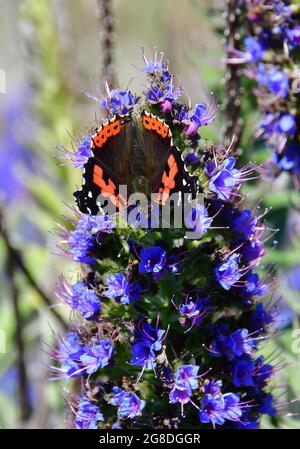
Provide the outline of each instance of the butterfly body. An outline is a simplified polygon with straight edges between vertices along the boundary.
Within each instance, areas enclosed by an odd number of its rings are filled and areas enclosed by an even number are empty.
[[[126,208],[129,204],[120,186],[126,186],[127,197],[134,193],[141,193],[150,198],[151,193],[156,193],[158,202],[163,204],[173,192],[191,193],[194,197],[198,188],[198,179],[188,173],[184,164],[181,153],[173,144],[171,132],[168,125],[161,119],[144,111],[138,118],[132,115],[124,116],[115,116],[111,119],[104,122],[92,137],[91,147],[93,155],[84,166],[83,177],[83,185],[81,189],[74,193],[78,207],[84,213],[97,214],[104,205],[103,201],[111,204],[118,210]]]

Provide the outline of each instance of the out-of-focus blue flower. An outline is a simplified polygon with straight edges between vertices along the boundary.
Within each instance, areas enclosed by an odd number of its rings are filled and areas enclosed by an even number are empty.
[[[75,424],[75,428],[80,429],[98,429],[98,421],[104,421],[104,418],[98,406],[87,397],[81,394],[78,399],[77,409],[74,422]]]
[[[130,393],[118,387],[114,387],[113,390],[114,395],[111,401],[112,405],[118,406],[118,416],[120,419],[133,418],[137,416],[141,415],[141,412],[145,405],[145,401],[138,398],[138,396],[134,393]]]
[[[246,52],[250,55],[249,59],[255,62],[256,62],[262,59],[264,52],[264,50],[262,44],[256,39],[251,36],[249,36],[245,38],[244,42],[246,50]]]
[[[294,140],[286,145],[283,152],[279,154],[275,153],[274,160],[277,165],[281,170],[286,171],[290,171],[296,175],[300,173],[300,146],[298,142]]]
[[[224,262],[216,267],[215,272],[217,280],[222,287],[226,290],[228,290],[241,278],[241,274],[238,262],[239,262],[240,254],[234,253]]]
[[[35,125],[30,116],[30,105],[32,94],[28,88],[20,87],[13,90],[14,94],[1,95],[0,116],[1,123],[0,144],[0,201],[4,201],[9,204],[15,201],[23,201],[30,196],[24,178],[32,172],[37,172],[37,159],[30,150],[29,143],[34,139]]]
[[[300,46],[300,25],[297,25],[292,28],[288,29],[286,29],[286,34],[288,38],[289,42],[293,49],[299,46]]]
[[[272,66],[267,69],[264,64],[259,64],[257,72],[257,79],[260,84],[266,87],[269,91],[277,96],[284,98],[287,94],[289,89],[289,79],[287,74],[282,70],[276,68]]]
[[[128,304],[139,299],[141,290],[140,284],[136,283],[131,284],[127,282],[125,276],[120,273],[116,273],[109,276],[106,282],[107,289],[104,295],[109,298],[114,298],[118,300],[123,304]]]

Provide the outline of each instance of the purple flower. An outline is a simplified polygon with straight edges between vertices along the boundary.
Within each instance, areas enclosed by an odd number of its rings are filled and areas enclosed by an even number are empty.
[[[147,92],[147,97],[149,102],[153,104],[156,104],[162,101],[164,97],[164,95],[163,91],[160,87],[156,86],[151,86],[151,87]]]
[[[223,397],[225,404],[223,415],[224,418],[228,420],[235,421],[239,421],[240,417],[242,416],[242,412],[240,404],[240,398],[237,394],[231,393],[227,393],[223,395]]]
[[[97,231],[97,221],[95,216],[89,215],[82,215],[78,221],[74,230],[69,232],[68,236],[67,241],[69,247],[69,251],[72,256],[74,261],[89,264],[94,263],[93,259],[89,256],[90,252],[95,248],[97,244],[95,234]]]
[[[205,395],[201,402],[201,410],[199,413],[199,418],[202,423],[212,423],[215,428],[215,424],[223,425],[225,421],[224,414],[225,405],[225,401],[222,395],[216,396],[209,394]]]
[[[242,356],[241,358],[235,360],[233,367],[232,374],[233,383],[237,388],[243,385],[248,386],[253,386],[255,385],[253,377],[255,374],[255,366],[253,362],[250,357],[246,356]]]
[[[286,145],[285,149],[280,155],[276,153],[274,156],[275,162],[280,169],[286,171],[291,171],[292,173],[299,174],[300,172],[300,150],[299,152],[300,144],[296,141],[292,141],[290,144]]]
[[[60,377],[62,377],[66,379],[82,375],[80,360],[80,356],[84,353],[83,348],[79,343],[79,336],[75,332],[71,332],[67,334],[64,340],[61,341],[52,354],[52,358],[60,362],[61,367],[51,367],[52,371]]]
[[[240,278],[242,274],[241,274],[238,263],[239,262],[240,254],[236,253],[230,256],[224,263],[218,265],[215,270],[215,274],[218,282],[225,290],[229,290]]]
[[[264,64],[259,64],[257,75],[257,79],[259,83],[266,87],[269,91],[277,96],[284,98],[287,94],[289,89],[289,80],[288,76],[285,72],[274,67],[267,69]]]
[[[145,405],[145,401],[139,399],[135,393],[130,393],[118,387],[114,387],[113,390],[114,395],[111,401],[112,405],[118,406],[118,416],[120,419],[133,418],[137,416],[141,415],[141,412]]]
[[[115,222],[107,215],[97,215],[96,218],[96,222],[98,231],[100,234],[103,233],[112,233],[114,230],[116,226]]]
[[[184,217],[185,221],[185,226],[190,229],[191,229],[195,232],[200,234],[200,236],[202,236],[207,232],[210,227],[212,223],[213,219],[212,217],[209,217],[208,212],[205,206],[200,204],[197,204],[195,208],[191,208],[191,209],[188,214]]]
[[[159,280],[166,270],[169,270],[169,266],[167,264],[167,254],[165,250],[159,246],[149,248],[141,250],[140,255],[141,260],[139,264],[139,269],[140,273],[153,273],[153,278]]]
[[[268,364],[264,364],[264,358],[265,357],[261,356],[255,361],[255,385],[261,388],[263,388],[266,384],[266,383],[273,373],[273,369],[272,365]]]
[[[99,314],[101,308],[101,304],[99,298],[94,290],[88,288],[85,282],[79,281],[72,285],[68,284],[68,282],[62,276],[60,279],[60,287],[56,289],[55,294],[56,292],[57,297],[74,310],[80,313],[87,320],[91,319],[95,319],[95,315]]]
[[[247,273],[244,279],[245,281],[245,286],[240,289],[240,290],[245,297],[258,296],[263,296],[268,292],[269,288],[269,286],[261,281],[260,280],[258,274],[254,273],[251,272]]]
[[[255,227],[257,223],[257,219],[255,218],[250,210],[244,210],[238,214],[232,221],[231,223],[231,227],[233,231],[239,234],[244,238],[249,238],[255,231]]]
[[[254,341],[249,337],[249,333],[247,329],[243,328],[237,330],[230,335],[229,336],[219,335],[217,337],[213,342],[212,348],[213,350],[213,355],[218,356],[227,356],[231,360],[244,354],[251,354],[252,349],[254,346]]]
[[[116,273],[109,276],[106,282],[107,289],[104,295],[109,298],[115,298],[123,304],[129,304],[134,301],[138,300],[140,296],[141,288],[138,283],[129,284],[126,280],[125,276],[120,273]]]
[[[267,313],[262,303],[258,303],[255,308],[256,309],[252,312],[251,323],[251,330],[254,331],[262,330],[269,324],[273,322],[273,319],[271,315]]]
[[[209,379],[205,379],[204,384],[204,388],[205,394],[215,395],[219,395],[221,393],[222,381],[223,380]]]
[[[217,105],[213,99],[208,107],[205,103],[196,104],[193,112],[189,118],[188,122],[185,126],[184,129],[185,134],[189,137],[191,137],[197,134],[199,128],[213,121],[215,118],[217,110]]]
[[[256,240],[249,240],[245,243],[244,243],[240,250],[240,252],[242,256],[246,262],[250,262],[254,260],[258,259],[263,256],[264,252],[263,244],[260,241]]]
[[[95,345],[89,346],[83,346],[84,352],[80,357],[80,360],[87,374],[91,374],[95,372],[100,368],[103,368],[108,365],[110,358],[111,360],[112,354],[114,349],[112,344],[109,339],[105,339],[98,342],[100,343]]]
[[[75,422],[75,429],[98,429],[98,421],[104,421],[104,418],[98,406],[87,397],[85,395],[81,395],[78,399],[77,409],[74,422]]]
[[[121,115],[125,115],[131,112],[138,100],[138,98],[128,90],[115,89],[110,91],[108,97],[101,102],[101,106],[108,111],[109,111],[110,115],[118,114]]]
[[[297,25],[290,29],[287,29],[286,32],[289,42],[293,48],[300,46],[300,25]]]
[[[152,369],[155,367],[156,363],[157,352],[161,350],[162,346],[162,340],[166,330],[159,329],[156,327],[151,326],[148,322],[139,321],[135,328],[134,339],[133,345],[131,349],[132,356],[131,363],[136,366],[142,366],[146,369]]]
[[[250,55],[249,60],[256,62],[262,59],[264,52],[264,50],[262,44],[256,39],[251,36],[249,36],[245,38],[244,42],[246,49],[247,54]]]
[[[233,190],[236,186],[240,184],[242,177],[242,175],[240,171],[234,168],[236,162],[235,158],[232,157],[225,160],[221,169],[218,169],[214,175],[211,178],[209,182],[209,189],[216,194],[218,198],[224,200],[228,200],[231,195]]]
[[[74,168],[83,168],[83,167],[87,161],[92,155],[91,144],[91,137],[87,135],[77,147],[75,152],[74,153],[68,152],[68,154],[72,162]]]
[[[192,390],[198,388],[198,376],[199,366],[193,365],[182,365],[177,368],[175,382],[178,385],[186,385]]]
[[[188,322],[191,321],[193,325],[200,325],[203,318],[206,314],[211,308],[209,305],[209,300],[206,298],[198,298],[196,301],[190,300],[180,306],[179,309],[180,314],[183,316],[183,320],[179,320],[186,326],[190,323]]]
[[[258,407],[257,411],[262,414],[266,414],[272,417],[277,415],[277,411],[273,404],[273,402],[274,398],[272,394],[267,394],[263,400],[260,406]]]

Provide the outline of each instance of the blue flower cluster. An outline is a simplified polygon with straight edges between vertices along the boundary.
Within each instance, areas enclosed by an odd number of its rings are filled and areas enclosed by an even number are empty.
[[[299,132],[299,116],[297,104],[297,95],[299,91],[299,51],[300,45],[299,6],[288,1],[281,0],[269,2],[267,6],[262,2],[256,2],[245,0],[245,19],[248,23],[244,28],[249,34],[244,40],[244,51],[229,48],[230,57],[227,61],[234,64],[247,63],[247,68],[243,71],[249,78],[255,81],[255,87],[253,91],[257,99],[258,106],[262,116],[260,127],[257,134],[266,139],[273,151],[273,160],[279,171],[287,171],[297,178],[300,173],[300,149],[298,136]]]
[[[192,109],[180,101],[183,86],[175,87],[175,79],[163,57],[155,51],[153,59],[144,58],[144,72],[147,78],[146,90],[139,99],[128,90],[109,90],[102,103],[107,115],[137,113],[144,109],[158,116],[168,124],[178,147],[193,173],[198,176],[204,203],[192,205],[182,228],[143,228],[131,223],[120,224],[108,216],[77,215],[77,223],[69,222],[68,228],[61,232],[61,246],[67,255],[82,266],[80,279],[72,285],[62,276],[55,295],[72,309],[75,320],[67,336],[58,341],[52,355],[56,362],[52,368],[55,377],[71,378],[82,376],[82,388],[75,409],[75,426],[79,428],[110,427],[114,428],[143,427],[171,428],[175,426],[257,428],[262,414],[275,415],[276,409],[268,383],[275,369],[268,361],[256,355],[274,319],[264,302],[270,285],[255,272],[265,252],[264,242],[271,235],[264,218],[265,214],[243,208],[244,199],[240,190],[242,183],[253,178],[253,166],[238,168],[238,161],[229,150],[219,146],[203,144],[197,130],[214,119],[216,108],[213,102],[209,105],[199,103]],[[190,239],[186,235],[187,229],[195,231]],[[255,58],[259,58],[259,48],[255,49]],[[276,90],[276,76],[273,81]]]

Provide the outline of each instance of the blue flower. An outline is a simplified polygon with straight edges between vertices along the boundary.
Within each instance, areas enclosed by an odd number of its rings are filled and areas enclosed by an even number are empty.
[[[149,248],[141,250],[140,255],[141,260],[139,264],[139,269],[140,273],[153,273],[154,279],[159,279],[164,273],[167,268],[167,254],[165,250],[159,246]]]
[[[120,419],[133,418],[137,416],[141,415],[141,412],[145,405],[145,401],[139,399],[135,393],[130,393],[118,387],[114,387],[113,390],[114,395],[111,401],[112,405],[118,406],[118,416]]]
[[[257,223],[257,219],[255,218],[250,210],[244,210],[238,214],[232,221],[230,226],[233,231],[239,234],[244,238],[249,238],[255,231],[255,227]]]
[[[287,74],[283,71],[272,66],[268,71],[263,64],[259,64],[257,75],[257,80],[264,86],[269,89],[270,92],[284,98],[287,94],[289,89],[289,79]]]
[[[84,395],[80,395],[78,399],[77,409],[74,422],[76,429],[98,429],[98,421],[104,421],[104,418],[98,406],[87,397]]]
[[[261,281],[260,280],[258,274],[254,273],[251,272],[247,273],[244,279],[245,281],[245,286],[240,289],[242,290],[240,290],[245,297],[259,296],[263,296],[268,292],[269,288],[269,286]]]
[[[277,415],[277,411],[273,404],[273,402],[274,398],[272,394],[267,394],[261,403],[262,404],[258,407],[257,411],[262,414],[266,414],[270,416],[275,416]]]
[[[264,50],[262,44],[256,39],[251,36],[249,36],[245,38],[244,42],[246,49],[247,53],[251,56],[251,60],[255,62],[256,62],[262,59],[264,52]]]
[[[260,241],[256,240],[248,240],[248,241],[244,243],[240,250],[241,255],[242,255],[246,262],[250,262],[254,260],[258,259],[263,256],[264,252],[263,244]]]
[[[197,203],[196,207],[192,208],[191,209],[188,214],[184,216],[185,222],[185,226],[193,231],[199,233],[201,237],[206,233],[212,224],[213,218],[208,215],[208,212],[205,206]]]
[[[67,240],[70,252],[75,262],[79,262],[83,263],[90,264],[94,263],[94,261],[90,256],[90,252],[96,247],[97,243],[95,235],[97,231],[97,221],[95,216],[89,215],[82,215],[78,221],[74,230],[69,232]]]
[[[201,409],[199,413],[199,418],[202,423],[212,423],[215,428],[215,424],[223,425],[225,421],[224,415],[223,417],[225,406],[225,401],[222,395],[215,396],[208,394],[204,396],[201,402]]]
[[[243,385],[248,386],[253,386],[255,385],[253,377],[255,374],[255,366],[251,358],[247,356],[243,356],[240,358],[235,360],[233,367],[232,374],[233,383],[237,388]]]
[[[300,150],[299,152],[300,146],[297,141],[293,141],[289,144],[287,144],[284,150],[281,154],[275,154],[274,157],[275,162],[280,169],[286,171],[291,171],[292,173],[299,174],[300,172]]]
[[[228,420],[235,421],[239,421],[240,417],[242,416],[242,412],[240,404],[240,398],[237,394],[231,393],[227,393],[223,395],[223,397],[225,404],[223,415],[224,418]]]
[[[133,109],[138,100],[138,98],[128,90],[115,89],[110,92],[108,97],[101,102],[101,106],[108,111],[109,111],[110,115],[118,114],[121,115],[125,115],[128,113],[132,112]]]
[[[215,118],[217,110],[217,105],[214,100],[208,106],[204,103],[196,104],[193,112],[189,117],[188,123],[184,125],[184,130],[185,134],[189,137],[196,135],[199,128],[213,121]]]
[[[116,227],[116,225],[114,221],[107,215],[97,215],[96,218],[97,229],[100,234],[103,233],[112,233]]]
[[[235,158],[232,157],[225,160],[222,168],[217,171],[211,178],[209,182],[209,189],[216,194],[218,198],[224,200],[228,200],[231,195],[233,190],[241,181],[241,172],[234,168],[236,162]]]
[[[256,331],[260,330],[261,331],[269,324],[273,322],[273,319],[271,315],[267,313],[262,303],[258,303],[255,308],[256,309],[252,312],[251,321],[251,329],[252,331]]]
[[[123,304],[129,304],[134,301],[138,300],[140,296],[141,288],[138,283],[129,284],[126,280],[125,276],[120,273],[116,273],[109,276],[106,282],[107,289],[104,295],[109,298],[114,298],[118,300]]]
[[[91,137],[87,135],[78,146],[72,156],[72,161],[74,168],[83,168],[84,165],[87,161],[92,155],[91,144]]]
[[[136,366],[142,366],[146,369],[152,369],[155,367],[157,354],[156,353],[161,350],[162,346],[162,340],[166,330],[159,329],[152,326],[147,322],[139,321],[135,328],[134,339],[133,345],[131,349],[132,356],[131,363]]]
[[[79,343],[79,336],[74,332],[69,332],[63,341],[62,340],[52,354],[52,358],[60,362],[61,366],[59,368],[55,367],[51,367],[52,371],[61,377],[68,379],[68,378],[77,377],[82,375],[80,360],[81,355],[84,353],[83,347]]]
[[[209,299],[205,298],[198,298],[196,301],[190,300],[180,306],[179,309],[180,314],[184,317],[183,320],[179,320],[185,325],[189,325],[188,321],[192,321],[192,325],[199,325],[206,314],[211,308],[209,305]]]
[[[204,390],[205,394],[215,395],[219,395],[221,393],[222,381],[223,380],[209,379],[205,379],[204,384]]]
[[[108,365],[110,359],[111,359],[114,348],[110,340],[106,339],[99,341],[99,344],[94,345],[90,346],[83,346],[84,352],[80,357],[80,360],[87,374],[91,374],[95,372],[100,368],[103,368]]]
[[[194,389],[198,388],[198,376],[199,366],[193,365],[182,365],[177,368],[175,382],[177,385],[182,384],[180,385],[186,384],[191,390]]]
[[[244,354],[250,354],[252,349],[254,346],[254,341],[250,338],[248,330],[244,328],[237,330],[230,335],[229,336],[219,335],[217,337],[213,342],[212,348],[213,350],[213,355],[218,356],[227,356],[231,360]]]
[[[164,99],[164,93],[162,89],[160,87],[156,86],[151,86],[151,87],[147,92],[147,97],[149,102],[153,104],[156,104],[160,102]]]
[[[55,292],[59,299],[60,299],[75,311],[77,311],[87,320],[91,319],[95,319],[95,316],[100,313],[101,308],[101,304],[99,298],[94,290],[88,288],[85,282],[81,281],[76,282],[74,285],[69,285],[65,279],[61,276],[60,281],[61,285]]]
[[[235,253],[230,256],[224,263],[218,265],[215,270],[215,274],[218,282],[225,290],[229,290],[240,278],[241,274],[238,263],[239,262],[240,254]]]

